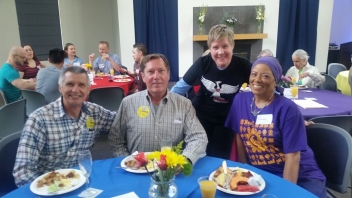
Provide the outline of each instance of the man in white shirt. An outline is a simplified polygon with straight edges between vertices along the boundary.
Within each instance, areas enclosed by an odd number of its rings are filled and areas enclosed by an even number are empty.
[[[325,77],[321,75],[319,69],[316,67],[309,64],[308,61],[309,57],[306,51],[302,50],[303,49],[297,49],[292,55],[292,59],[294,66],[293,66],[287,71],[286,76],[293,77],[295,78],[297,84],[303,86],[305,86],[313,88],[322,84],[325,82]]]

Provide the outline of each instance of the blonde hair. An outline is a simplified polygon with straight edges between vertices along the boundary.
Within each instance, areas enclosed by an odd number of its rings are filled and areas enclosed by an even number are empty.
[[[213,42],[220,39],[224,39],[227,38],[229,42],[233,47],[234,45],[234,34],[232,29],[223,24],[219,24],[214,26],[210,29],[210,31],[208,35],[208,40],[207,42],[209,49],[212,43]]]

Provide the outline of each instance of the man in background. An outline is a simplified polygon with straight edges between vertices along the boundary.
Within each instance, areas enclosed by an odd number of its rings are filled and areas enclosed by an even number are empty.
[[[95,56],[94,52],[90,55],[89,56],[89,63],[93,66],[94,70],[99,71],[100,71],[106,74],[110,74],[110,69],[114,69],[114,74],[116,75],[122,73],[126,73],[127,71],[126,69],[122,68],[121,62],[119,56],[115,54],[109,52],[109,43],[105,41],[100,41],[99,44],[99,52],[101,56],[99,57],[94,60]]]
[[[18,71],[15,67],[17,65],[23,65],[25,60],[26,60],[26,53],[24,49],[22,47],[18,46],[13,46],[10,51],[8,58],[5,64],[1,67],[0,72],[0,88],[4,93],[7,103],[11,103],[17,101],[21,96],[21,89],[29,89],[34,90],[35,88],[36,82],[31,79],[21,79],[20,75]]]
[[[143,59],[147,54],[147,49],[145,45],[143,44],[135,44],[134,43],[132,52],[133,54],[133,58],[135,62],[133,68],[133,72],[129,73],[129,75],[133,76],[135,79],[135,89],[131,90],[133,91],[133,93],[147,89],[146,88],[146,84],[143,82],[140,70],[140,65]]]
[[[62,72],[61,68],[63,67],[65,54],[64,50],[56,48],[49,51],[49,56],[48,60],[51,64],[51,65],[43,69],[39,70],[37,76],[36,91],[44,95],[47,103],[53,102],[61,96],[58,83],[59,77]]]

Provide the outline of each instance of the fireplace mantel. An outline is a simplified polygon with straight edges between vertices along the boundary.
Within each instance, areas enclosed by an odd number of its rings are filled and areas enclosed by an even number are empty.
[[[269,36],[265,33],[261,34],[235,34],[234,36],[234,40],[247,40],[264,39],[268,37]],[[207,41],[208,37],[207,35],[194,35],[193,37],[193,41]]]

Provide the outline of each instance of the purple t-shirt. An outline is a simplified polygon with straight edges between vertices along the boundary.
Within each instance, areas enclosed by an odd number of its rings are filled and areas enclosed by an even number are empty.
[[[325,177],[319,168],[317,164],[312,151],[307,144],[306,132],[303,117],[296,104],[290,100],[282,96],[277,95],[271,103],[263,109],[255,117],[251,112],[251,104],[254,96],[252,92],[244,92],[236,96],[225,124],[225,126],[230,128],[240,135],[245,147],[249,161],[253,166],[282,177],[285,163],[285,154],[301,151],[301,158],[298,179],[305,178],[315,178],[325,180]],[[252,105],[254,110],[255,104]]]

